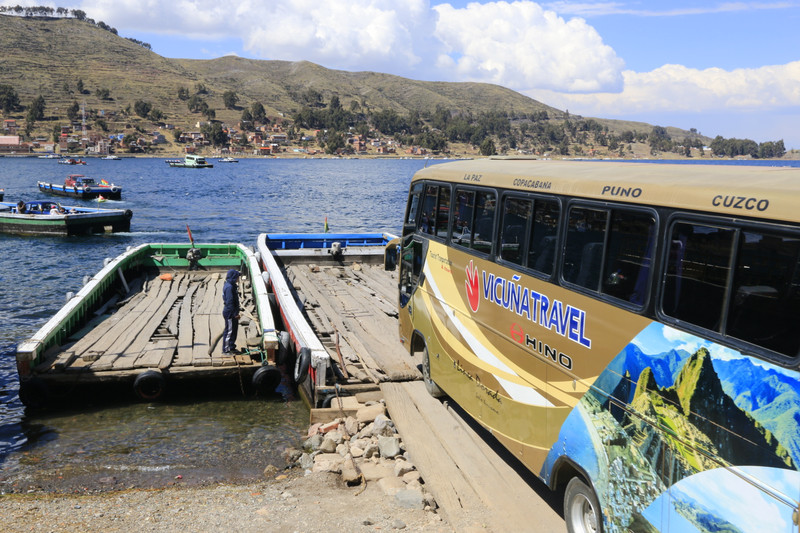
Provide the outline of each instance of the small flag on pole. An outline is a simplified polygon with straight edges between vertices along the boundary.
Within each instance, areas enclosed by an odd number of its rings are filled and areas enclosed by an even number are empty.
[[[194,242],[192,234],[188,224],[186,224],[186,227],[189,238],[192,245],[193,248],[194,246]]]
[[[99,182],[103,185],[109,185],[109,184],[105,179],[101,179],[101,182]]]
[[[327,216],[325,217],[324,226],[324,232],[327,233],[329,232],[329,229]]]

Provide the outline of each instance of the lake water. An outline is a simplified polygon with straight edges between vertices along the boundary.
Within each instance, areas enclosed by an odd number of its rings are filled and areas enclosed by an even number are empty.
[[[321,232],[327,216],[330,232],[399,231],[410,177],[427,163],[423,160],[343,160],[243,159],[238,163],[216,163],[213,169],[169,168],[162,159],[89,160],[86,166],[66,166],[47,159],[0,157],[0,188],[5,188],[5,201],[55,198],[39,192],[36,181],[62,182],[67,175],[75,172],[123,186],[122,201],[107,201],[101,206],[132,209],[131,233],[62,238],[0,235],[0,487],[0,493],[40,488],[65,491],[221,481],[257,479],[266,465],[284,466],[281,453],[287,445],[295,445],[308,428],[308,409],[288,391],[269,399],[245,398],[238,391],[151,404],[123,400],[95,402],[90,398],[67,408],[27,413],[19,400],[14,354],[16,345],[32,335],[64,304],[66,292],[78,292],[85,276],[97,273],[106,257],[116,257],[129,246],[150,242],[188,242],[187,224],[196,242],[240,242],[254,247],[259,232]],[[64,205],[91,205],[95,202],[59,198]]]
[[[322,232],[325,217],[332,232],[386,231],[399,233],[410,178],[427,163],[423,160],[341,160],[243,159],[238,163],[216,163],[213,169],[168,168],[163,159],[90,160],[87,166],[67,166],[45,159],[0,157],[0,188],[5,188],[6,201],[48,199],[37,190],[36,181],[61,182],[70,172],[107,180],[123,187],[123,201],[107,203],[103,206],[132,209],[131,233],[65,238],[0,236],[0,493],[40,488],[67,491],[256,479],[267,464],[283,466],[282,449],[296,444],[307,428],[308,411],[289,391],[270,399],[246,398],[234,391],[213,397],[190,395],[180,401],[151,404],[120,400],[110,403],[88,400],[65,409],[28,413],[19,401],[14,356],[15,346],[36,332],[65,302],[65,293],[79,291],[84,276],[96,274],[106,257],[115,257],[127,247],[147,242],[188,242],[187,223],[196,242],[240,242],[254,247],[259,232]],[[94,202],[62,199],[62,203],[90,205]],[[799,161],[776,163],[800,167]],[[725,161],[714,164],[749,164]]]

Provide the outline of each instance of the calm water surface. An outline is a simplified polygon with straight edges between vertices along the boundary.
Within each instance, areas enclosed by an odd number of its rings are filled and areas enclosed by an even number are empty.
[[[88,166],[60,166],[54,159],[0,157],[0,187],[5,189],[5,201],[54,198],[39,192],[36,181],[62,182],[69,173],[81,173],[96,180],[105,179],[123,187],[123,200],[102,205],[133,210],[131,233],[62,238],[0,235],[0,478],[0,493],[40,488],[65,491],[221,481],[247,480],[259,477],[267,464],[283,467],[282,450],[292,444],[307,430],[308,411],[290,390],[268,399],[247,398],[235,389],[212,397],[191,395],[161,403],[148,404],[122,399],[111,403],[85,398],[75,406],[28,413],[19,401],[14,356],[15,346],[36,332],[65,302],[65,293],[79,291],[84,276],[97,273],[106,257],[115,257],[127,247],[148,242],[188,242],[187,223],[196,242],[239,242],[253,246],[261,232],[321,232],[326,215],[331,232],[381,231],[398,232],[411,175],[427,163],[423,160],[311,160],[243,159],[237,164],[216,163],[213,169],[169,168],[162,159],[89,160]],[[65,205],[94,203],[60,198]]]

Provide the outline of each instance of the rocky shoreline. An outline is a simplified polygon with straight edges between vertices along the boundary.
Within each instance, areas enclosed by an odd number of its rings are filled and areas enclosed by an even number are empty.
[[[283,451],[288,465],[285,470],[269,465],[264,471],[264,481],[243,484],[216,484],[203,487],[175,485],[158,489],[133,489],[76,494],[57,494],[40,491],[0,496],[0,530],[9,532],[34,531],[82,532],[87,530],[120,531],[221,531],[287,533],[336,529],[351,532],[397,531],[453,532],[453,528],[437,511],[436,501],[426,490],[423,480],[406,453],[401,437],[387,415],[384,401],[375,401],[360,407],[354,416],[345,416],[323,424],[311,425],[306,440],[297,447]],[[482,527],[473,531],[490,531]]]

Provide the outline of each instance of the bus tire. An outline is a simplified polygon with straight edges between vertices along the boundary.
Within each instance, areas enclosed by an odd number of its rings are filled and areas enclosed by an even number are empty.
[[[603,533],[603,517],[597,497],[593,489],[583,481],[580,477],[576,476],[570,480],[565,490],[564,501],[564,515],[568,533]]]
[[[33,409],[38,409],[46,406],[49,401],[50,395],[49,388],[45,382],[39,378],[34,377],[32,378],[20,381],[19,388],[19,397],[24,406]]]
[[[279,344],[276,356],[276,365],[285,365],[291,360],[292,350],[291,334],[287,331],[282,331],[279,336]]]
[[[274,393],[281,381],[281,374],[279,370],[273,366],[268,365],[258,368],[252,377],[252,384],[257,395],[266,396]]]
[[[423,351],[422,370],[424,384],[429,394],[436,399],[445,396],[445,394],[439,386],[435,383],[431,377],[430,366],[430,361],[427,347],[425,347]]]
[[[162,397],[166,389],[166,382],[162,373],[153,370],[149,370],[138,375],[134,381],[133,388],[135,393],[140,400],[151,401],[156,401]]]
[[[311,352],[309,348],[303,347],[298,354],[295,361],[294,378],[296,383],[300,384],[308,377],[310,364],[311,364]]]

